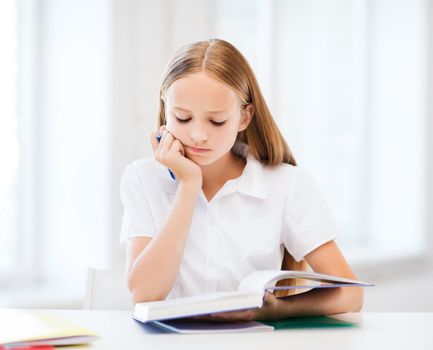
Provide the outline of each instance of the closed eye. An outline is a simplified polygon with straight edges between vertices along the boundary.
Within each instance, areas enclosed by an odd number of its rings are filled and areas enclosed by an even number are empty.
[[[189,121],[190,120],[192,119],[190,118],[186,118],[184,119],[176,117],[176,120],[181,123],[185,123]]]
[[[227,121],[216,121],[210,120],[211,123],[215,126],[219,127],[223,126],[226,122]],[[175,117],[177,121],[181,123],[185,123],[189,122],[192,118],[183,118]]]
[[[224,125],[226,122],[227,121],[212,121],[211,119],[211,123],[216,126],[220,127]]]

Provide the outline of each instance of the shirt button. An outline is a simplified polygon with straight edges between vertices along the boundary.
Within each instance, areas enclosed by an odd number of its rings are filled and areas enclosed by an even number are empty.
[[[209,223],[211,226],[214,226],[216,222],[217,221],[213,218],[212,218]]]

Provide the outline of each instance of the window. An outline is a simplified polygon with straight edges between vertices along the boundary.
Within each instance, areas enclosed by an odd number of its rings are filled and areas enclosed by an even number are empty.
[[[425,231],[425,212],[423,206],[426,183],[423,175],[426,161],[424,133],[427,102],[424,90],[427,85],[427,50],[426,1],[378,1],[359,0],[259,1],[253,2],[220,0],[216,2],[215,34],[232,42],[248,57],[256,73],[272,112],[299,164],[312,171],[335,217],[340,230],[339,241],[351,262],[359,262],[421,254]]]
[[[17,202],[19,149],[17,129],[18,125],[17,110],[17,59],[16,6],[15,1],[9,0],[0,2],[0,96],[2,96],[0,104],[0,157],[1,161],[0,182],[0,277],[15,268],[17,264],[16,245],[17,247]]]
[[[110,83],[110,62],[109,28],[110,8],[104,0],[92,2],[82,1],[67,2],[45,1],[21,0],[17,1],[2,1],[0,5],[0,26],[5,27],[0,33],[6,37],[0,43],[2,49],[1,80],[2,97],[0,127],[0,139],[2,156],[1,189],[0,256],[1,282],[8,287],[17,286],[51,285],[47,299],[56,300],[56,293],[71,294],[75,298],[85,292],[86,268],[107,266],[111,251],[110,205],[111,195],[109,158],[111,154]]]

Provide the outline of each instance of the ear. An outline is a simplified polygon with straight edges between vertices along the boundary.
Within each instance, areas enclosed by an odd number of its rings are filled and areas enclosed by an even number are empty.
[[[238,132],[242,131],[246,129],[250,123],[253,117],[254,113],[254,106],[251,104],[247,104],[249,105],[244,106],[241,111],[241,121],[239,127]]]

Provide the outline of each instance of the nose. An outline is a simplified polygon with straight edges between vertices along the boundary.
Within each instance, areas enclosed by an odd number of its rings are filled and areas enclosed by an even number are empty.
[[[204,127],[200,125],[197,123],[194,124],[196,125],[191,126],[190,133],[189,133],[190,138],[194,144],[199,144],[207,141],[208,140],[208,136],[207,132]]]

